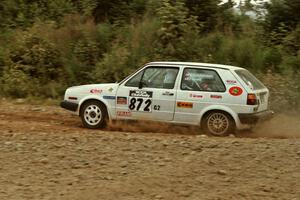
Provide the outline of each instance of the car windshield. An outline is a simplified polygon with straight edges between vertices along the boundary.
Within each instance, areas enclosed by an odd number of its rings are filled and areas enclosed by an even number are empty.
[[[265,86],[252,74],[248,71],[246,70],[235,70],[236,74],[242,79],[247,86],[249,86],[249,88],[253,90],[257,90],[265,88]]]

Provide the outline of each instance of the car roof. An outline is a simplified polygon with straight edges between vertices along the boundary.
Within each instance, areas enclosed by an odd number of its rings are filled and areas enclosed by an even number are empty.
[[[243,68],[229,65],[217,64],[208,63],[192,62],[173,62],[163,61],[160,61],[156,62],[151,62],[146,64],[149,65],[158,65],[169,66],[167,65],[176,66],[184,66],[201,67],[218,68],[230,70],[245,69]]]

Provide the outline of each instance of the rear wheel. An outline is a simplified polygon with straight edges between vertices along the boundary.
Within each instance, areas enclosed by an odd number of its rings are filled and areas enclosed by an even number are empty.
[[[105,105],[104,106],[101,102],[94,100],[92,100],[85,103],[84,104],[80,110],[80,116],[84,127],[94,129],[99,128],[103,128],[106,126],[107,118],[107,111]]]
[[[226,136],[230,134],[233,134],[235,130],[235,125],[234,121],[230,115],[224,112],[220,111],[213,111],[204,116],[203,122],[202,123],[202,127],[205,132],[211,135],[218,136]]]

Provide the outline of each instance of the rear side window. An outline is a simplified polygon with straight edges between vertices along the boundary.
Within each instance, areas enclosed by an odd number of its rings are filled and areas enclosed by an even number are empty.
[[[225,86],[224,85],[217,72],[213,70],[207,69],[187,68],[185,68],[183,74],[181,85],[181,89],[183,90],[194,91],[200,91],[221,92],[225,92],[226,90]]]
[[[248,71],[246,70],[235,70],[236,73],[250,89],[255,90],[257,90],[265,88],[265,86],[252,74]]]

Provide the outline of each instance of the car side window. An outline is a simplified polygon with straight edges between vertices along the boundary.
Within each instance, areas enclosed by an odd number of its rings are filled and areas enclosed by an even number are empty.
[[[148,67],[150,68],[146,68],[142,79],[143,85],[143,87],[150,88],[156,88],[173,89],[175,84],[176,79],[179,69],[180,68],[175,68],[169,67],[171,68],[163,67]]]
[[[177,76],[179,69],[180,68],[170,67],[171,68],[163,67],[147,67],[147,68],[141,71],[130,79],[129,79],[125,85],[125,86],[132,87],[139,87],[141,80],[142,82],[143,87],[148,88],[156,88],[173,89],[174,87]]]
[[[196,91],[200,91],[221,92],[225,92],[226,90],[225,86],[222,81],[218,74],[215,70],[207,69],[186,68],[185,67],[183,74],[181,85],[181,90]]]
[[[144,70],[141,71],[137,74],[131,78],[131,79],[126,82],[125,86],[132,87],[139,87],[139,84],[141,80]]]

